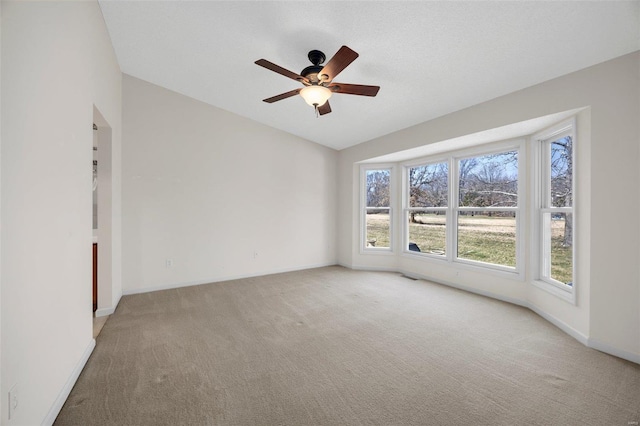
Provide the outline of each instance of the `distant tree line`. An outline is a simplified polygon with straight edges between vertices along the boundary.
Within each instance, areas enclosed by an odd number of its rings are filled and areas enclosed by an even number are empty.
[[[517,151],[464,159],[460,160],[458,169],[459,199],[459,206],[468,207],[510,207],[517,206]],[[446,207],[448,203],[448,163],[437,163],[414,167],[409,170],[410,202],[410,207]],[[414,214],[411,220],[415,220]]]

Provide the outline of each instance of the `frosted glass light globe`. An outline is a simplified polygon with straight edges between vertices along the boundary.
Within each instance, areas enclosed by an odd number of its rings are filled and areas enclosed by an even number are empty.
[[[319,107],[325,104],[332,94],[332,91],[326,87],[322,86],[313,85],[304,87],[300,92],[300,94],[308,105],[313,106]]]

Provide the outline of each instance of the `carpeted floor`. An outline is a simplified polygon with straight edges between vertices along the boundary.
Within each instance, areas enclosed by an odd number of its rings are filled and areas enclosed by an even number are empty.
[[[640,366],[585,347],[527,309],[424,281],[413,281],[397,274],[353,271],[340,267],[329,267],[123,297],[117,310],[105,324],[92,355],[56,421],[56,425],[523,425],[623,425],[640,421]]]

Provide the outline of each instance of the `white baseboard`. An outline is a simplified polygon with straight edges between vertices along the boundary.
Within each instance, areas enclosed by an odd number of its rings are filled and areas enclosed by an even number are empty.
[[[115,311],[115,307],[113,308],[107,308],[97,309],[95,312],[94,316],[97,317],[101,317],[110,315],[114,313]]]
[[[587,346],[597,350],[635,363],[640,364],[640,354],[630,352],[618,349],[607,344],[592,338],[589,338],[586,344]]]
[[[402,270],[396,271],[410,277],[444,285],[480,295],[524,307],[528,307],[526,301],[510,297],[497,294],[487,291],[440,279],[435,279],[431,277]]]
[[[565,323],[554,316],[547,313],[543,311],[536,306],[530,303],[527,303],[527,307],[534,312],[560,329],[564,332],[572,337],[584,345],[588,347],[588,337],[577,330],[571,327]]]
[[[210,279],[186,282],[166,284],[164,285],[141,288],[127,289],[123,289],[123,295],[128,295],[152,292],[157,291],[200,285],[254,277],[270,275],[282,273],[298,271],[307,269],[311,269],[336,265],[335,261],[334,262],[325,263],[301,266],[297,267],[277,269],[273,270],[259,272],[251,274],[245,274],[224,276]]]
[[[506,302],[524,307],[528,307],[526,302],[519,299],[512,298],[467,286],[444,280],[438,279],[422,274],[406,271],[402,269],[393,269],[382,267],[360,266],[355,265],[353,266],[339,265],[350,269],[367,271],[384,272],[399,273],[408,277],[427,281],[455,288]]]
[[[71,373],[67,381],[61,390],[58,396],[41,424],[44,426],[52,426],[63,406],[77,380],[96,345],[95,339],[91,339],[89,344]]]
[[[114,304],[113,307],[104,308],[100,308],[95,311],[94,316],[97,317],[101,317],[111,315],[114,313],[117,308],[117,307],[122,296],[121,292],[117,297],[117,299]]]
[[[370,266],[364,266],[354,265],[350,267],[348,266],[345,267],[355,270],[367,271],[380,272],[388,272],[395,273],[399,272],[398,270],[391,268],[386,267]],[[343,266],[345,265],[341,265],[339,266]]]
[[[409,272],[399,271],[408,276],[434,282],[463,290],[499,300],[524,307],[529,309],[584,345],[588,347],[588,337],[581,333],[577,330],[560,320],[556,317],[547,313],[531,303],[527,301],[508,297],[477,289],[451,282],[434,279]],[[603,351],[611,354],[616,355],[610,352]]]

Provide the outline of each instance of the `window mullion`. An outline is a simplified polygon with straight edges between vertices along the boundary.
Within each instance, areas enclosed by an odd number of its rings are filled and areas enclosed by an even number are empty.
[[[405,165],[402,169],[402,189],[401,187],[402,209],[400,214],[401,228],[400,226],[401,236],[401,248],[399,252],[403,252],[408,245],[409,241],[409,229],[406,223],[409,215],[409,185],[410,187],[409,178],[409,168]]]
[[[458,186],[459,180],[459,174],[457,162],[455,158],[451,157],[449,159],[449,168],[450,172],[448,181],[449,185],[449,201],[447,211],[447,223],[449,224],[446,235],[447,260],[451,262],[457,257],[457,239],[458,217],[457,211],[459,200],[459,190]]]

